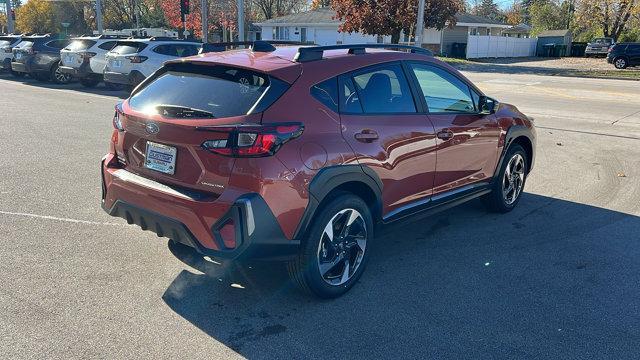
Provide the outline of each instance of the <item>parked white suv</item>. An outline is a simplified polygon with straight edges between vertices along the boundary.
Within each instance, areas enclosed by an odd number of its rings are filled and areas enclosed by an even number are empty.
[[[12,48],[20,42],[22,37],[21,35],[5,35],[0,37],[0,69],[3,70],[11,71],[11,63],[13,55]]]
[[[156,37],[148,39],[131,39],[118,41],[116,45],[106,56],[107,63],[104,72],[104,80],[106,84],[119,84],[134,87],[162,66],[165,61],[172,60],[176,58],[197,55],[202,44],[198,42]]]
[[[118,40],[124,38],[123,36],[105,35],[99,36],[90,36],[74,38],[70,44],[60,51],[61,57],[61,62],[60,71],[77,79],[86,87],[94,87],[102,80],[103,74],[106,64],[105,54],[113,48],[114,48]]]

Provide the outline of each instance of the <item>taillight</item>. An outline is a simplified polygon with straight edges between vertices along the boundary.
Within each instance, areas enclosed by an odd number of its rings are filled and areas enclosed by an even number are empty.
[[[276,153],[280,148],[285,143],[300,136],[305,128],[302,123],[278,123],[276,124],[253,125],[200,127],[199,130],[228,133],[227,137],[223,139],[209,140],[203,142],[202,147],[206,150],[220,155],[236,157],[259,157],[270,156]]]
[[[131,63],[141,63],[147,60],[149,58],[145,56],[141,56],[135,55],[137,56],[130,56],[124,57],[129,60],[130,60]]]
[[[115,129],[119,131],[124,131],[124,128],[122,122],[122,118],[123,114],[121,106],[121,104],[117,104],[115,107],[115,113],[112,122]]]

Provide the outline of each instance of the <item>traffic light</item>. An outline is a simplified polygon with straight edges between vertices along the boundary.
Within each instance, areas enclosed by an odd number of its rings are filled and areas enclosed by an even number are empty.
[[[181,15],[185,15],[190,13],[190,0],[180,0]]]

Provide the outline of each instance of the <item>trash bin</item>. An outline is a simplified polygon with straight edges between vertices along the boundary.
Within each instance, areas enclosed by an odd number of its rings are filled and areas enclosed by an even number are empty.
[[[572,43],[571,49],[570,56],[575,57],[580,57],[584,56],[587,44],[588,43],[582,42],[578,43]]]
[[[567,45],[563,44],[559,44],[554,46],[554,56],[557,57],[561,57],[566,56],[567,52]]]
[[[467,44],[465,43],[452,43],[452,47],[451,56],[455,58],[466,58],[466,48]]]
[[[544,44],[543,47],[541,56],[544,57],[553,57],[554,50],[555,44]]]

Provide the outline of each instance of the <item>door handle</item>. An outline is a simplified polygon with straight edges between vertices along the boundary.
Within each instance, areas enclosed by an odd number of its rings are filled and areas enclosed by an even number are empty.
[[[378,139],[379,139],[378,133],[373,130],[371,130],[365,129],[358,133],[354,134],[354,138],[358,141],[366,143],[370,143]]]
[[[448,129],[444,130],[443,130],[437,133],[437,137],[442,140],[447,141],[453,138],[454,135],[452,131]]]

